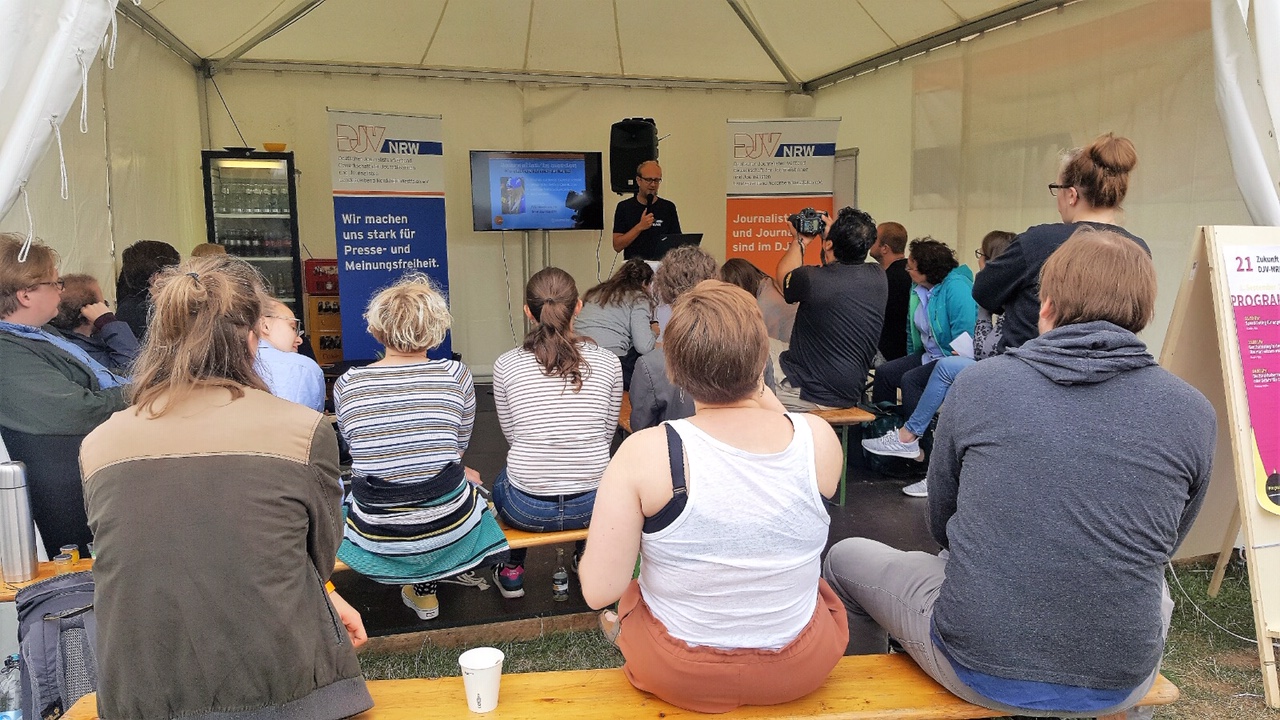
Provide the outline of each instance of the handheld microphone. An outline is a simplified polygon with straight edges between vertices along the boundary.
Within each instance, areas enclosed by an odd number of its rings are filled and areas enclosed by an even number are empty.
[[[655,201],[656,195],[652,193],[650,193],[645,196],[647,201],[646,204],[651,207]]]

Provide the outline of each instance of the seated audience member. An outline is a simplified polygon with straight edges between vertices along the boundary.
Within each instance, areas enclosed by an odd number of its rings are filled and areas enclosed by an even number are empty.
[[[83,437],[113,413],[128,406],[124,394],[125,378],[115,375],[48,323],[58,315],[61,290],[55,251],[35,241],[21,262],[24,237],[15,233],[0,233],[0,386],[0,433],[11,459],[25,463],[27,487],[33,517],[49,557],[54,557],[63,544],[77,544],[84,554],[92,538],[87,521],[77,459]]]
[[[615,354],[620,360],[623,375],[624,389],[629,389],[636,361],[654,349],[656,340],[650,286],[654,273],[652,269],[644,260],[634,258],[625,262],[611,278],[588,290],[582,297],[582,309],[574,323],[576,332]]]
[[[878,368],[873,386],[873,402],[894,402],[898,389],[902,391],[902,413],[907,416],[913,413],[937,361],[953,354],[951,342],[964,333],[973,336],[976,324],[976,305],[972,296],[972,272],[967,265],[960,265],[951,250],[944,244],[931,238],[914,240],[910,246],[907,268],[913,282],[912,293],[909,299],[908,355],[885,363]],[[896,430],[885,436],[896,436]]]
[[[402,585],[401,600],[424,621],[438,617],[437,581],[484,587],[488,586],[473,570],[485,571],[508,558],[508,543],[479,490],[480,476],[461,462],[470,441],[475,417],[475,396],[472,376],[464,364],[450,359],[429,360],[425,353],[441,344],[452,321],[446,302],[427,275],[414,272],[374,296],[365,313],[369,333],[386,348],[383,360],[349,370],[336,382],[333,393],[339,428],[352,453],[353,484],[347,503],[346,532],[337,556],[353,569],[380,583]]]
[[[1198,391],[1160,367],[1136,335],[1153,317],[1157,277],[1149,256],[1131,237],[1082,228],[1050,257],[1043,267],[1039,337],[966,370],[955,381],[939,424],[929,474],[929,526],[948,557],[897,550],[864,538],[845,539],[830,550],[823,573],[848,608],[852,652],[884,653],[891,635],[928,674],[964,700],[1011,715],[1091,717],[1122,713],[1143,698],[1157,676],[1173,605],[1164,582],[1164,567],[1193,524],[1209,483],[1216,438],[1215,410]],[[1117,443],[1116,427],[1126,429]]]
[[[193,258],[208,257],[218,255],[223,255],[227,254],[225,246],[214,243],[202,243],[197,245],[192,249],[191,256]]]
[[[888,282],[888,294],[886,302],[883,326],[878,347],[877,366],[885,361],[899,359],[907,354],[907,322],[912,281],[906,269],[907,262],[905,254],[908,238],[906,230],[899,222],[885,222],[878,225],[876,243],[869,249],[869,255],[876,260],[884,271]]]
[[[622,369],[615,354],[574,333],[574,314],[583,306],[571,275],[558,268],[548,267],[531,276],[525,291],[525,314],[534,324],[521,347],[500,355],[493,367],[493,391],[499,422],[510,447],[506,467],[494,481],[493,499],[500,517],[513,527],[533,533],[587,528],[600,479],[609,461],[610,447],[617,425],[622,392]],[[504,568],[495,568],[495,579],[504,598],[522,597],[525,549],[513,549]],[[579,543],[574,562],[583,548]]]
[[[878,347],[887,295],[887,280],[879,265],[864,263],[869,249],[876,240],[876,225],[866,212],[848,207],[842,210],[823,236],[803,237],[792,228],[794,239],[780,260],[775,273],[787,302],[799,305],[788,349],[781,351],[777,360],[779,368],[778,397],[788,409],[804,412],[819,407],[850,407],[863,398],[867,375]],[[804,250],[809,242],[820,242],[822,266],[803,266]]]
[[[633,431],[653,426],[663,421],[692,415],[694,411],[693,400],[670,381],[666,373],[664,352],[660,343],[655,350],[642,356],[637,362],[630,389],[632,410],[630,420]],[[657,300],[669,307],[680,295],[704,280],[714,278],[716,271],[716,261],[698,246],[680,246],[667,253],[654,276],[653,287]]]
[[[97,280],[88,274],[63,275],[63,286],[58,315],[50,323],[60,331],[62,336],[82,349],[102,365],[123,376],[127,376],[139,351],[139,343],[129,326],[110,311]]]
[[[581,571],[583,596],[592,607],[601,608],[620,599],[617,624],[601,619],[625,657],[624,673],[633,685],[683,708],[701,712],[725,712],[741,705],[769,705],[793,700],[818,688],[846,650],[847,630],[844,608],[820,576],[820,559],[828,534],[829,516],[822,499],[836,492],[842,465],[840,441],[826,422],[812,415],[786,413],[762,380],[769,353],[766,330],[755,300],[741,289],[718,281],[706,281],[676,300],[666,343],[669,375],[695,398],[695,415],[629,436],[610,463],[599,488]],[[637,552],[642,559],[638,581],[631,579]]]
[[[914,458],[921,455],[918,439],[923,435],[942,404],[949,388],[959,372],[976,362],[996,354],[1000,336],[1000,320],[984,308],[978,307],[976,327],[974,334],[974,358],[953,354],[942,358],[936,362],[915,409],[902,427],[883,436],[862,441],[863,448],[875,454]],[[988,260],[999,256],[1013,240],[1015,234],[1002,231],[992,231],[985,236],[977,253],[980,275]],[[927,478],[903,487],[904,494],[914,497],[927,497]]]
[[[1038,334],[1038,318],[1040,299],[1038,294],[1040,270],[1047,258],[1080,227],[1087,226],[1112,231],[1130,239],[1150,255],[1150,250],[1142,239],[1118,226],[1122,211],[1119,204],[1125,199],[1130,174],[1137,162],[1136,150],[1130,140],[1107,133],[1086,147],[1070,150],[1064,155],[1062,168],[1056,182],[1049,185],[1049,193],[1056,197],[1061,223],[1034,226],[1023,232],[998,260],[993,260],[973,287],[973,295],[979,305],[1003,317],[1004,329],[1000,349],[1017,347]]]
[[[323,412],[325,399],[325,383],[323,373],[316,361],[298,353],[298,348],[303,342],[298,320],[288,306],[274,298],[264,297],[262,301],[263,311],[257,329],[258,342],[257,358],[255,367],[273,395]]]
[[[719,279],[742,288],[755,297],[760,308],[770,338],[784,343],[789,341],[798,307],[787,303],[773,278],[746,259],[734,258],[726,261],[717,274]]]
[[[137,362],[132,407],[114,415],[86,437],[81,450],[85,498],[95,542],[98,709],[103,718],[346,718],[373,706],[353,648],[366,640],[361,616],[326,584],[342,534],[338,459],[332,426],[321,414],[271,396],[253,368],[261,277],[246,262],[225,257],[193,260],[158,277],[150,338]]]
[[[116,286],[117,317],[128,324],[137,339],[144,339],[152,303],[150,291],[151,280],[163,269],[181,263],[181,257],[174,247],[165,242],[150,240],[140,240],[127,247],[121,254],[121,267]]]

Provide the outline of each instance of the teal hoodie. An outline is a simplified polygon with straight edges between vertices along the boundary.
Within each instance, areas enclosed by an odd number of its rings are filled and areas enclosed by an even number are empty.
[[[972,295],[973,273],[967,265],[958,265],[938,284],[929,290],[928,317],[934,336],[944,355],[952,354],[951,342],[959,335],[966,332],[972,336],[975,330],[977,307]],[[920,301],[919,297],[915,291],[918,286],[913,283],[909,300],[909,309],[907,317],[908,331],[908,355],[924,351],[924,346],[914,320]]]

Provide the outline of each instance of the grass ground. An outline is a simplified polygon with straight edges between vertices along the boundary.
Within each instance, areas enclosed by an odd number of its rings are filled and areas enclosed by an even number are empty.
[[[1162,672],[1182,690],[1182,697],[1176,704],[1156,710],[1155,717],[1164,720],[1252,720],[1262,718],[1280,719],[1280,712],[1265,707],[1257,649],[1253,643],[1254,629],[1247,573],[1243,563],[1233,561],[1218,598],[1208,599],[1206,591],[1212,568],[1208,565],[1182,565],[1170,579],[1170,588],[1176,604]],[[506,654],[504,672],[527,672],[615,667],[622,665],[622,655],[597,631],[552,635],[529,641],[497,644]],[[425,645],[418,652],[363,654],[360,661],[368,679],[458,676],[457,658],[462,649]]]

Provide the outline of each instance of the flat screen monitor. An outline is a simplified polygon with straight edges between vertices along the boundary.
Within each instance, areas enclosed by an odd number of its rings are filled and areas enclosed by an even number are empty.
[[[603,230],[602,156],[600,152],[560,152],[482,151],[472,150],[470,154],[472,193],[473,228],[477,231],[524,230]]]

